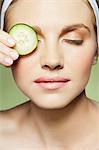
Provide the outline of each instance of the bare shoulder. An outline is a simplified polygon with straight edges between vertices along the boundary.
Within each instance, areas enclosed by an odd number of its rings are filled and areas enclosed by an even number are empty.
[[[98,101],[91,99],[88,98],[88,104],[91,115],[96,118],[96,119],[99,123],[99,101],[97,100]]]
[[[29,104],[31,102],[27,101],[29,102],[26,102],[13,108],[3,111],[0,111],[0,135],[5,132],[10,132],[8,131],[13,130],[18,126],[19,122],[19,121],[23,118],[21,117],[25,115],[27,110],[28,110]]]
[[[0,110],[0,120],[2,117],[6,118],[4,117],[8,117],[8,118],[12,116],[13,115],[17,115],[21,112],[24,111],[22,112],[26,111],[29,106],[30,102],[31,101],[26,101],[28,102],[25,102],[12,108],[4,110]]]
[[[88,99],[94,108],[98,111],[99,111],[99,100],[89,99]]]
[[[28,109],[30,105],[30,101],[26,102],[22,104],[10,109],[5,111],[1,111],[0,114],[0,150],[6,149],[4,150],[10,150],[11,148],[10,146],[14,147],[11,149],[16,149],[17,146],[21,147],[22,146],[26,147],[23,145],[28,144],[28,145],[30,144],[29,140],[27,137],[31,136],[31,138],[34,138],[32,133],[32,136],[31,133],[30,128],[28,128],[28,125],[26,125],[27,120],[28,116],[29,109]],[[33,144],[33,142],[31,142],[32,146]],[[26,141],[27,141],[27,143],[23,142]],[[28,129],[28,133],[27,131]]]

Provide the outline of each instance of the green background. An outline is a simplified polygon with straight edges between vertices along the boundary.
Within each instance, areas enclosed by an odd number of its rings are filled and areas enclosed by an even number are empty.
[[[15,106],[25,102],[29,100],[29,98],[24,95],[18,88],[16,85],[15,81],[14,81],[12,73],[11,68],[3,67],[5,66],[0,65],[0,110],[5,110],[9,108],[11,108]],[[90,79],[86,88],[86,90],[87,96],[96,101],[99,102],[99,61],[98,61],[97,65],[93,65],[90,77]]]

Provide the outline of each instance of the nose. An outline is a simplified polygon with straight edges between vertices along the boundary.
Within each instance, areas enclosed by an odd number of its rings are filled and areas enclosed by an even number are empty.
[[[41,58],[41,67],[46,70],[58,70],[63,68],[64,66],[64,61],[62,53],[57,46],[54,45],[56,44],[51,43],[50,42],[48,46],[48,43],[43,50]]]

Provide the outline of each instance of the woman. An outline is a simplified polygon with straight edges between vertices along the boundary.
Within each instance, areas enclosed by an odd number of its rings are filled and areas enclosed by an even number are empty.
[[[89,79],[92,66],[96,63],[98,50],[98,29],[96,32],[97,22],[96,11],[93,12],[92,6],[97,3],[89,2],[86,0],[76,0],[74,4],[74,0],[66,1],[62,0],[56,1],[58,0],[49,1],[51,0],[28,0],[30,1],[22,0],[14,0],[12,2],[7,10],[5,17],[4,30],[7,32],[1,31],[1,41],[0,45],[1,47],[0,52],[1,64],[5,66],[11,66],[13,76],[18,87],[24,94],[30,98],[30,101],[14,108],[0,113],[1,124],[0,129],[0,133],[1,149],[29,150],[33,149],[44,150],[99,150],[99,104],[86,97],[85,88]],[[31,54],[21,57],[14,57],[9,53],[15,50],[12,49],[15,44],[14,39],[7,33],[11,27],[20,22],[26,23],[34,27],[38,35],[39,45]],[[4,63],[5,57],[10,63]]]

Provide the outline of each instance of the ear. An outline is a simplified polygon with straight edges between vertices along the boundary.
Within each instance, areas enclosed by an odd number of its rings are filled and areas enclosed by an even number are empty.
[[[95,55],[93,59],[93,63],[91,64],[96,65],[98,60],[99,52],[97,49]]]

